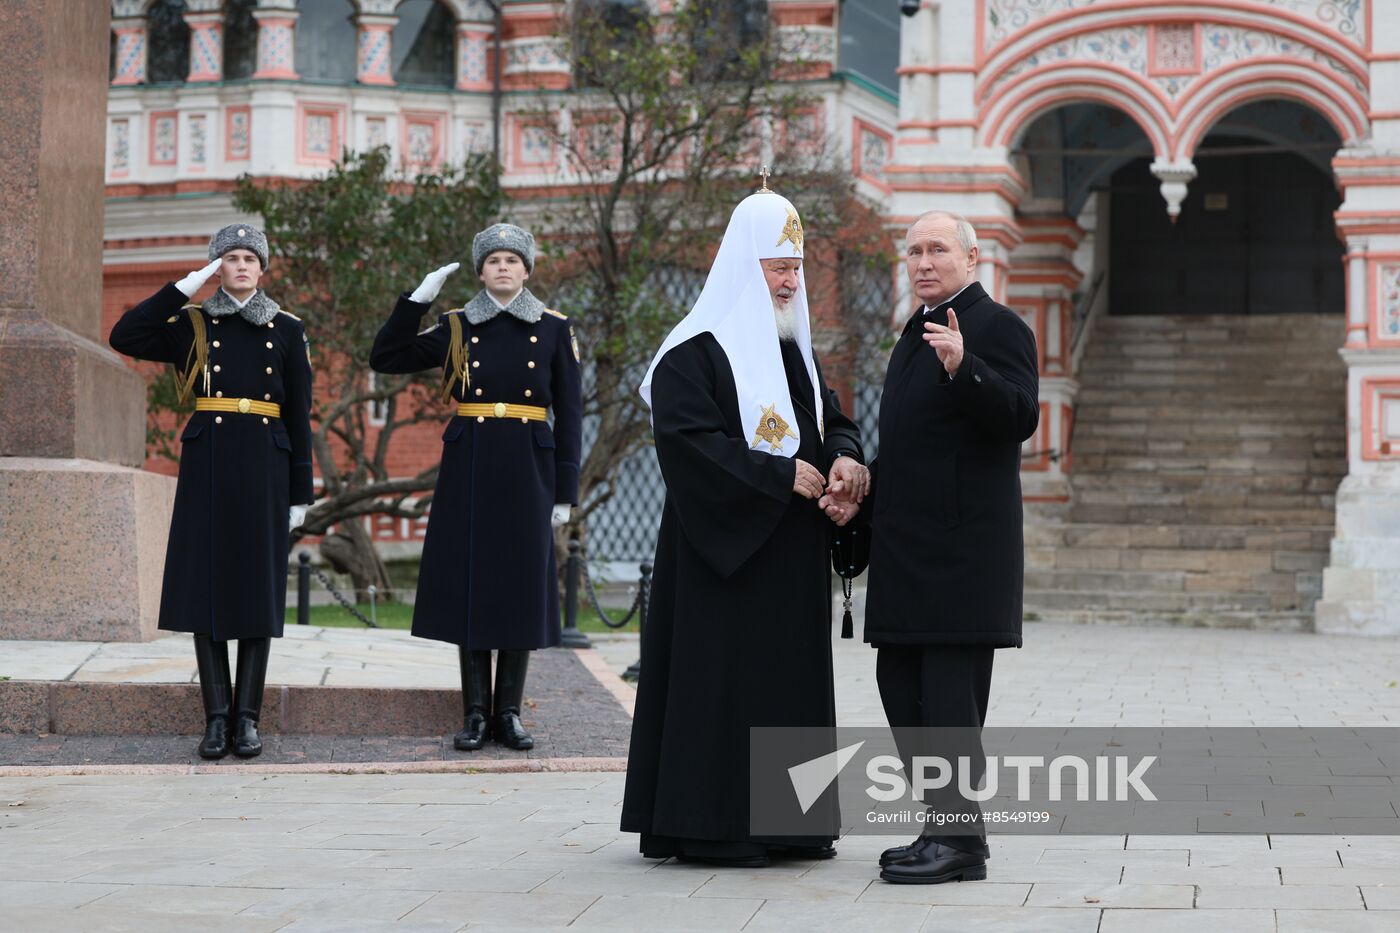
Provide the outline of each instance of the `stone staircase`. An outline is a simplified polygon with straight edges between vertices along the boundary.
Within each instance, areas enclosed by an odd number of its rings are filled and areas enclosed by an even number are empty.
[[[1103,317],[1097,323],[1081,365],[1071,448],[1073,500],[1060,522],[1039,522],[1027,515],[1025,617],[1086,622],[1309,630],[1333,531],[1335,490],[1346,471],[1345,368],[1337,353],[1345,332],[1340,315],[1281,315],[1277,316]]]

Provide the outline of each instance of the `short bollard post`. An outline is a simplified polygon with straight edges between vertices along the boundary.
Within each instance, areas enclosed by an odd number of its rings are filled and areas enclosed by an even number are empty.
[[[310,581],[310,568],[311,554],[305,550],[301,550],[298,554],[297,587],[297,625],[309,625]]]
[[[644,628],[649,607],[649,598],[653,565],[649,563],[643,563],[640,567],[640,573],[638,597],[638,622],[639,634]],[[639,678],[641,670],[641,661],[640,653],[638,658],[622,675],[623,679],[635,683]]]
[[[578,592],[581,569],[581,544],[575,536],[569,539],[565,581],[565,623],[561,633],[561,645],[570,648],[592,648],[591,643],[587,636],[577,629]]]
[[[370,621],[371,627],[377,627],[377,587],[372,584],[368,586],[367,591],[370,602]]]

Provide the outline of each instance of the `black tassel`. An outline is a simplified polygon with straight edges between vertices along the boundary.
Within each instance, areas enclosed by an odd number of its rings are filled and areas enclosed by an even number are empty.
[[[843,612],[842,623],[841,638],[846,639],[853,639],[853,622],[850,610],[848,608]]]

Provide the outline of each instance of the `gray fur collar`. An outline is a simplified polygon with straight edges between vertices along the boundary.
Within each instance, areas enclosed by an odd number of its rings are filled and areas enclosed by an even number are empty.
[[[202,304],[203,310],[213,317],[223,317],[238,314],[250,323],[258,326],[265,325],[274,318],[280,309],[278,304],[268,297],[263,290],[258,289],[244,307],[240,309],[231,297],[220,287],[211,297]]]
[[[541,318],[546,306],[525,287],[503,311],[527,323],[537,323]],[[486,290],[481,290],[463,309],[469,322],[474,325],[479,325],[494,317],[502,310]]]

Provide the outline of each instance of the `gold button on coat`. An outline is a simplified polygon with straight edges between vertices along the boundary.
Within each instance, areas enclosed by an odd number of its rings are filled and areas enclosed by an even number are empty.
[[[269,321],[266,326],[270,329],[274,328],[274,322],[270,321]]]
[[[538,342],[538,340],[537,336],[531,335],[533,336],[530,336],[529,340],[532,344]]]
[[[214,420],[216,424],[221,424],[222,422],[222,417],[220,416],[216,416]]]
[[[502,402],[496,402],[493,408],[493,414],[499,418],[504,417],[506,413],[506,405]]]
[[[475,336],[471,336],[471,343],[475,344],[479,343],[479,337]]]
[[[480,360],[473,360],[472,363],[472,367],[475,368],[479,368],[480,364]]]
[[[527,362],[527,367],[533,369],[536,365],[534,361],[531,361]]]
[[[269,423],[269,419],[265,417],[262,418],[262,423],[267,424]]]
[[[484,416],[478,416],[476,419],[478,423],[484,423],[484,419],[485,420]]]
[[[269,341],[264,345],[269,349],[273,349],[273,343]]]
[[[246,398],[240,398],[237,403],[238,411],[241,413],[248,413],[251,407],[251,401]]]
[[[480,397],[483,393],[483,389],[479,387],[475,389],[475,395]]]
[[[222,368],[218,365],[216,365],[212,368],[214,372],[220,372]]]
[[[220,341],[215,340],[211,345],[215,348],[220,348],[221,344]]]
[[[272,367],[266,367],[265,370],[266,374],[272,374],[273,370],[272,371]]]
[[[215,397],[222,398],[223,394],[221,390],[215,392]]]
[[[528,398],[533,396],[532,395],[532,391],[528,389],[524,390],[524,396]]]
[[[264,398],[265,400],[269,400],[272,398],[271,397],[270,393],[265,393]]]

